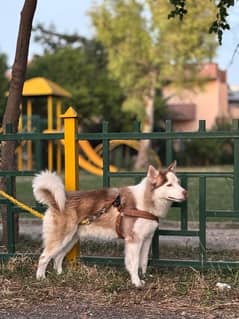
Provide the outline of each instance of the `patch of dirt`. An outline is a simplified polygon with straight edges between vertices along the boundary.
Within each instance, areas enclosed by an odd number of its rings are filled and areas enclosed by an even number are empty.
[[[150,302],[133,305],[125,305],[120,304],[120,300],[116,305],[103,304],[98,295],[93,301],[94,291],[89,297],[84,297],[80,295],[69,298],[69,296],[65,296],[47,303],[36,303],[33,305],[26,305],[13,309],[2,309],[0,306],[0,318],[3,319],[81,319],[161,319],[234,319],[238,318],[239,308],[239,304],[229,305],[222,307],[224,309],[200,308],[194,308],[191,306],[185,304],[181,304],[175,300],[175,303],[165,301],[161,303]],[[230,307],[230,311],[225,310],[226,307]]]

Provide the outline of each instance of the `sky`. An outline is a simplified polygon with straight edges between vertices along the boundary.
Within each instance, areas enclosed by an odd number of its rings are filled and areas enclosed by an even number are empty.
[[[46,27],[52,24],[54,24],[58,32],[67,33],[71,33],[76,32],[81,35],[86,36],[91,36],[93,32],[90,22],[90,20],[87,16],[87,11],[94,2],[91,0],[70,0],[66,1],[60,0],[38,0],[37,8],[35,14],[33,22],[33,26],[39,23],[43,23]],[[236,6],[230,10],[230,14],[228,20],[231,26],[230,30],[224,32],[222,45],[219,48],[215,60],[221,69],[227,71],[227,80],[230,86],[235,85],[239,86],[239,49],[235,51],[239,43],[239,4],[237,0]],[[20,13],[24,3],[24,0],[10,0],[1,2],[0,9],[0,52],[8,55],[8,64],[11,66],[14,60],[17,36],[20,18]],[[33,35],[31,38],[29,53],[29,57],[33,56],[35,53],[42,54],[42,49],[38,44],[33,41]]]

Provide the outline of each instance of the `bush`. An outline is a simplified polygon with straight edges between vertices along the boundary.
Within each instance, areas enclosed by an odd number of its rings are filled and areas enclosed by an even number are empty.
[[[220,139],[201,139],[185,141],[177,155],[178,155],[179,159],[187,165],[213,165],[232,164],[233,160],[233,143],[232,139],[225,138],[225,140]],[[215,124],[211,131],[227,131],[231,129],[231,124],[224,119],[218,119]]]

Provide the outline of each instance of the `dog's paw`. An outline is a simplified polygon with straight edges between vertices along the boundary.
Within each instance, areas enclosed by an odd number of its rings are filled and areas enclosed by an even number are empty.
[[[145,285],[145,281],[143,280],[138,280],[134,282],[133,283],[136,288],[141,288]]]
[[[36,276],[37,281],[38,280],[42,280],[46,278],[45,274],[37,273]]]
[[[143,287],[145,284],[145,280],[140,280],[141,286],[139,287]]]

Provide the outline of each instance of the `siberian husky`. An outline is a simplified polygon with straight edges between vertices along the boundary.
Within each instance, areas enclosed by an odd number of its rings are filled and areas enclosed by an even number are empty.
[[[165,171],[158,170],[151,165],[148,168],[147,175],[139,184],[120,188],[114,188],[86,191],[82,191],[66,192],[62,180],[54,173],[48,171],[44,171],[34,177],[33,182],[33,192],[37,201],[48,206],[43,221],[43,229],[42,233],[44,250],[40,256],[36,275],[37,279],[45,278],[45,274],[46,268],[50,260],[54,259],[54,268],[59,275],[62,271],[62,263],[65,256],[81,237],[91,237],[101,239],[111,240],[120,237],[124,239],[125,255],[125,265],[130,275],[132,284],[139,288],[144,283],[139,276],[139,268],[143,276],[146,272],[149,252],[153,234],[158,226],[159,218],[165,217],[172,203],[184,201],[187,196],[187,191],[179,185],[179,181],[175,174],[176,162],[174,161]]]

